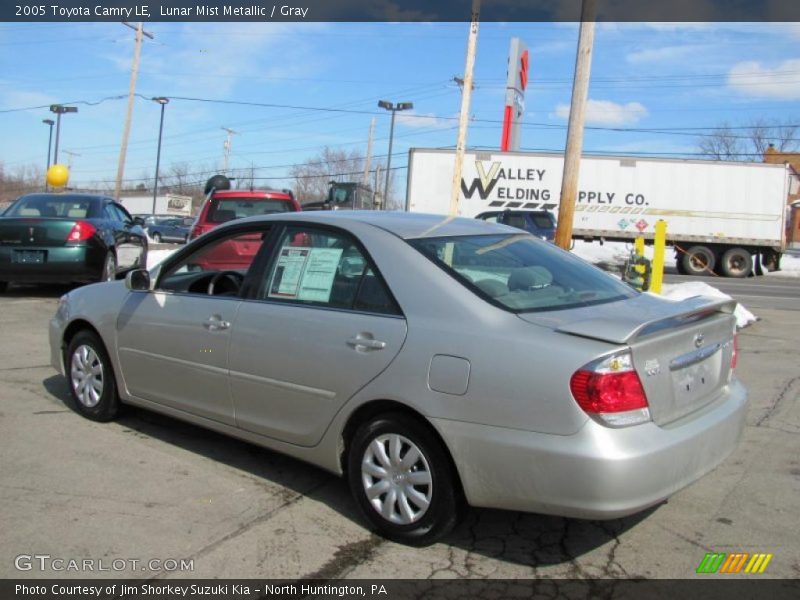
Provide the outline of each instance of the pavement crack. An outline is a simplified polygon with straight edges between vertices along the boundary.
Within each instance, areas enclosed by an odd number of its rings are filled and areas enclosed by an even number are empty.
[[[321,583],[343,577],[354,568],[370,559],[374,554],[376,549],[385,542],[384,538],[372,533],[369,538],[345,544],[337,548],[332,558],[315,571],[302,577],[301,579],[311,579]]]
[[[782,400],[785,398],[793,386],[800,380],[800,375],[787,381],[775,398],[772,404],[767,410],[756,422],[755,426],[759,427],[772,416],[780,405]]]

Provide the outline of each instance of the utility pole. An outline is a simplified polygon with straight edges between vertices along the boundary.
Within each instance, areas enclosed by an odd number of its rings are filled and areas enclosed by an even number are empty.
[[[582,151],[585,110],[587,104],[596,14],[596,0],[583,0],[578,46],[568,126],[557,229],[555,235],[555,244],[567,251],[571,246],[574,214],[578,188],[579,171]]]
[[[388,197],[389,183],[391,175],[391,166],[393,142],[395,119],[396,112],[413,109],[413,103],[409,102],[401,102],[394,104],[390,102],[382,100],[378,102],[378,107],[387,110],[391,112],[391,117],[389,139],[389,146],[383,196],[384,204],[388,203]]]
[[[449,215],[454,216],[458,215],[461,177],[467,134],[471,96],[473,85],[473,74],[477,43],[480,6],[480,0],[473,0],[471,14],[471,21],[468,42],[465,70],[462,88],[462,98],[459,122],[459,129],[457,139]]]
[[[372,149],[373,135],[375,123],[375,118],[373,117],[371,121],[370,125],[367,149],[364,166],[363,183],[364,186],[368,186],[368,180],[370,171],[371,153]]]
[[[379,184],[381,177],[380,172],[381,174],[381,168],[380,164],[376,165],[374,180],[374,198],[379,196],[378,188],[379,190]],[[381,198],[381,210],[387,210],[385,200]]]
[[[128,141],[135,98],[135,92],[139,66],[143,36],[153,39],[153,34],[145,31],[141,22],[135,27],[123,21],[122,24],[136,31],[135,40],[134,53],[130,79],[127,109],[119,157],[117,175],[115,185],[115,199],[120,197],[124,172]]]
[[[224,153],[223,172],[227,177],[229,165],[229,159],[232,147],[232,139],[233,135],[238,135],[238,133],[232,129],[224,127],[220,128],[227,132],[227,137],[223,145]]]

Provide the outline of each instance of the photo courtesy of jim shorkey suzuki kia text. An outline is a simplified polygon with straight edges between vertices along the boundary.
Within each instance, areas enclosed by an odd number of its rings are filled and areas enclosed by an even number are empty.
[[[162,598],[208,596],[223,598],[229,595],[239,598],[248,597],[254,594],[263,594],[263,596],[300,597],[305,598],[310,596],[331,597],[362,597],[369,596],[389,597],[387,586],[380,584],[315,584],[311,583],[278,585],[274,584],[255,585],[231,583],[217,583],[208,585],[196,584],[161,584],[141,583],[133,585],[121,583],[115,584],[97,584],[90,585],[50,584],[49,585],[19,584],[15,585],[15,594],[20,597],[49,594],[53,596],[82,596],[97,597],[106,596],[157,597]]]
[[[191,6],[137,5],[127,6],[64,6],[57,4],[16,4],[14,15],[18,17],[54,17],[66,20],[87,18],[87,17],[131,19],[147,19],[163,17],[178,17],[187,19],[224,17],[235,18],[274,18],[279,16],[284,18],[303,19],[309,16],[310,8],[284,5],[261,5],[241,6],[219,5],[213,6],[198,4]]]

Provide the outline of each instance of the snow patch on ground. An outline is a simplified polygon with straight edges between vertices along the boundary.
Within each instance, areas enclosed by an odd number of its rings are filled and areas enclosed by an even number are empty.
[[[723,292],[703,282],[690,282],[678,284],[663,284],[661,297],[673,301],[678,301],[697,296],[704,296],[727,299],[731,299],[731,297]],[[745,307],[741,303],[737,303],[734,313],[737,321],[737,327],[740,329],[749,325],[757,321],[757,317]]]
[[[164,260],[174,252],[178,249],[149,250],[147,257],[147,269],[150,270],[151,269]]]

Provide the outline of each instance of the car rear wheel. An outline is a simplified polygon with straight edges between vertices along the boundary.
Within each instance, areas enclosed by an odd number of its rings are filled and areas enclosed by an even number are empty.
[[[355,433],[348,454],[348,478],[352,494],[366,519],[383,535],[393,541],[416,546],[431,544],[451,531],[458,521],[461,505],[458,483],[450,460],[441,443],[428,428],[413,418],[401,413],[389,413],[375,418],[363,424]]]
[[[160,233],[157,232],[153,234],[153,241],[156,243],[161,243],[162,239],[162,237]]]
[[[90,419],[103,422],[113,420],[119,412],[119,402],[113,370],[107,353],[101,340],[92,331],[81,331],[74,336],[68,346],[65,357],[65,363],[71,394],[76,410],[82,415]]]
[[[116,271],[117,265],[116,258],[113,252],[109,251],[106,255],[104,262],[103,269],[101,276],[101,281],[114,281],[116,278]]]

